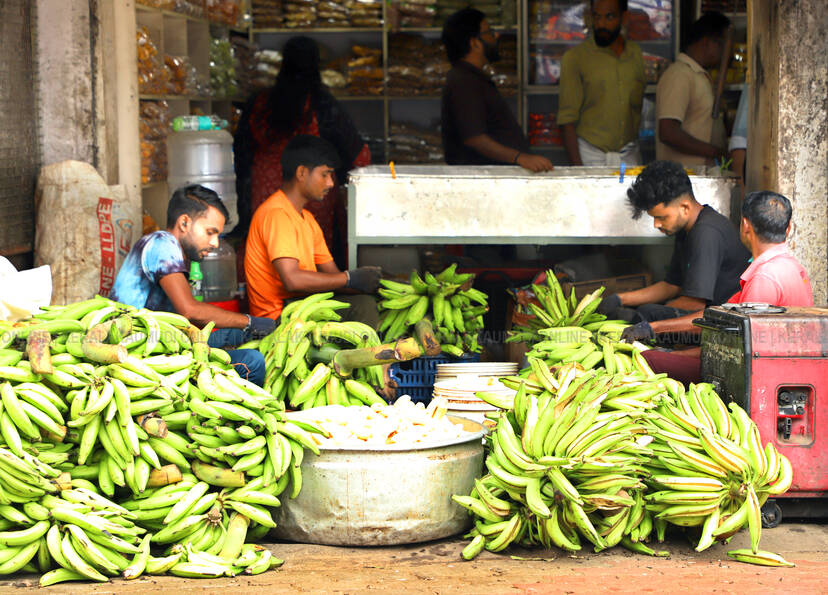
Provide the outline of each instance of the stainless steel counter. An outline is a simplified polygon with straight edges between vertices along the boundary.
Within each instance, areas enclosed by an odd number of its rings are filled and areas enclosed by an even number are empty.
[[[358,245],[372,244],[653,244],[671,241],[653,228],[651,218],[645,215],[635,222],[626,200],[626,191],[632,181],[628,175],[620,182],[617,169],[606,167],[560,167],[549,173],[532,174],[521,168],[509,166],[476,167],[454,166],[398,166],[393,180],[389,166],[374,165],[352,172],[348,193],[349,266],[356,266]],[[698,200],[729,217],[735,178],[707,174],[690,176]]]

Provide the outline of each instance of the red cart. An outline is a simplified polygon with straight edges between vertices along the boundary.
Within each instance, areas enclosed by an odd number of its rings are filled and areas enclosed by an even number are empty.
[[[712,383],[725,401],[735,401],[747,411],[758,427],[763,442],[770,441],[791,461],[794,471],[793,483],[789,491],[777,501],[769,500],[763,508],[763,520],[766,526],[776,526],[781,519],[783,506],[788,516],[824,516],[820,499],[828,496],[828,307],[788,308],[756,304],[728,304],[705,309],[704,318],[694,321],[701,329],[701,370],[704,380]]]

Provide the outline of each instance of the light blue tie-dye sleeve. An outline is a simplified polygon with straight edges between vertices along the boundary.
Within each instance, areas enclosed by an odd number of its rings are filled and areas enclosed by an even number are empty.
[[[162,277],[174,273],[187,273],[187,267],[181,247],[177,239],[171,234],[167,232],[158,232],[147,244],[142,252],[141,264],[144,274],[152,284],[158,285]]]
[[[170,232],[158,231],[143,237],[135,244],[121,267],[110,294],[111,299],[140,308],[146,307],[151,310],[173,310],[172,304],[160,285],[161,278],[172,273],[186,273],[187,266],[178,240]]]

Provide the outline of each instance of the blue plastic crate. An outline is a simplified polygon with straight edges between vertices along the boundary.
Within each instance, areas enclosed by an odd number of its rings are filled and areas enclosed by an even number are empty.
[[[422,402],[428,405],[432,396],[434,382],[439,364],[454,363],[471,363],[480,361],[480,354],[467,354],[460,358],[442,355],[438,356],[425,356],[411,360],[392,364],[389,370],[389,377],[397,383],[396,394],[400,396],[407,393],[414,402]]]

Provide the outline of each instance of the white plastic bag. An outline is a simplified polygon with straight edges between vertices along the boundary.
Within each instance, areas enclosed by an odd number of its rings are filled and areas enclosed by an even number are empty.
[[[49,266],[43,266],[33,269],[18,272],[12,264],[4,257],[0,257],[0,320],[11,321],[13,322],[27,318],[38,311],[41,306],[49,305],[51,296],[51,274]]]

